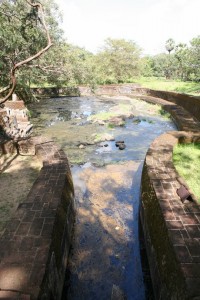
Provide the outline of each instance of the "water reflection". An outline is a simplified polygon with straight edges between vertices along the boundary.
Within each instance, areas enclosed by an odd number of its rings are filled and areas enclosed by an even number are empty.
[[[93,300],[122,299],[135,300],[154,299],[144,283],[149,275],[144,278],[141,263],[138,227],[139,215],[139,201],[141,170],[147,148],[155,137],[164,132],[176,129],[171,121],[159,116],[152,106],[141,101],[126,100],[126,103],[131,102],[134,116],[126,121],[123,127],[110,128],[93,123],[88,119],[89,116],[100,112],[106,112],[116,105],[116,99],[101,99],[93,97],[74,97],[72,98],[58,98],[44,100],[37,104],[30,106],[36,134],[42,134],[55,139],[66,152],[71,163],[73,179],[75,185],[76,205],[77,210],[72,249],[66,274],[65,287],[63,293],[63,300]],[[114,136],[114,141],[94,142],[96,137],[108,134]],[[124,141],[126,148],[121,151],[116,145],[116,141]],[[144,257],[144,246],[141,253]],[[123,105],[125,101],[120,100]]]

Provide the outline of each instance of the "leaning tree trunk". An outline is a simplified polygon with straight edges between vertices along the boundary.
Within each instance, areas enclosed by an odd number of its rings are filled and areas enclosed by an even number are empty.
[[[16,73],[17,69],[18,69],[24,65],[25,65],[33,60],[37,59],[39,57],[49,49],[52,45],[52,43],[50,35],[48,29],[46,25],[43,8],[44,7],[40,4],[42,3],[33,3],[27,0],[26,1],[27,3],[33,7],[37,7],[40,11],[42,16],[42,23],[44,27],[46,33],[47,39],[47,46],[42,49],[35,54],[29,57],[22,61],[15,64],[14,65],[11,70],[10,72],[10,76],[11,82],[10,86],[3,89],[0,92],[2,92],[9,89],[9,91],[7,95],[2,99],[0,100],[0,104],[2,107],[2,104],[6,102],[10,97],[14,91],[16,87],[17,82],[16,77]]]

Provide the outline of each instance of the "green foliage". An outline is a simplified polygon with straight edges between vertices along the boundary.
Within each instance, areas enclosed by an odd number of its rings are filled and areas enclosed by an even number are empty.
[[[200,82],[200,36],[197,37],[192,39],[191,43],[190,52],[188,56],[189,65],[190,71],[189,75],[191,80],[194,80]]]
[[[167,119],[169,119],[171,117],[170,113],[169,113],[162,108],[160,108],[159,111],[160,115],[161,115]]]
[[[169,53],[170,55],[171,51],[173,51],[175,47],[175,41],[171,38],[167,40],[165,44],[165,47],[166,49]]]
[[[199,168],[200,162],[200,143],[194,143],[196,144],[191,143],[193,144],[179,144],[174,148],[173,155],[173,161],[176,168],[179,174],[183,177],[190,188],[198,199],[199,203],[200,201],[200,184],[199,186],[200,178]]]
[[[42,21],[42,17],[37,7],[33,7],[23,0],[14,1],[4,0],[0,4],[0,59],[0,86],[8,86],[10,82],[10,77],[11,69],[18,63],[23,61],[39,52],[39,51],[47,46],[47,38]],[[40,2],[44,6],[45,10],[48,28],[51,30],[51,38],[54,43],[60,38],[61,32],[58,26],[58,20],[57,7],[53,1],[48,0],[44,0]],[[17,79],[18,83],[17,90],[20,90],[23,86],[26,90],[30,84],[30,81],[39,73],[35,67],[36,62],[29,62],[17,71]]]
[[[149,77],[153,76],[154,70],[153,71],[154,66],[154,62],[153,57],[149,56],[145,56],[140,59],[141,71],[142,75],[145,77]]]
[[[127,82],[131,78],[138,75],[140,72],[140,54],[141,52],[139,47],[132,41],[127,41],[123,39],[114,39],[108,38],[105,42],[103,49],[96,55],[95,59],[95,63],[97,67],[99,76],[98,75],[97,82],[100,83],[120,83]]]
[[[17,71],[17,79],[18,83],[16,91],[19,95],[25,99],[29,98],[31,86],[52,86],[61,87],[66,86],[89,85],[94,91],[98,84],[125,83],[140,82],[139,76],[146,77],[147,87],[187,92],[194,92],[200,89],[198,84],[191,85],[187,82],[185,86],[179,83],[174,84],[171,79],[177,79],[184,81],[200,81],[200,36],[196,37],[190,42],[190,46],[183,44],[176,45],[174,41],[170,38],[166,43],[166,49],[170,54],[163,53],[152,56],[141,57],[141,50],[135,42],[122,39],[114,39],[108,38],[100,51],[95,55],[82,48],[67,43],[63,38],[62,31],[59,27],[60,19],[60,14],[57,6],[53,0],[40,0],[45,10],[45,18],[53,43],[53,47],[37,60],[27,64]],[[4,87],[8,85],[10,81],[10,71],[13,65],[27,58],[34,54],[46,45],[47,41],[44,29],[41,23],[41,17],[37,9],[32,7],[24,0],[13,1],[9,0],[2,0],[0,6],[0,87]],[[147,82],[149,77],[154,77],[170,78],[170,81],[165,81]]]
[[[89,117],[88,116],[88,120],[92,120],[94,121],[99,120],[106,121],[113,117],[117,116],[119,114],[116,112],[101,112],[99,113],[98,113]]]
[[[44,56],[40,58],[39,63],[39,68],[35,71],[35,75],[31,82],[31,86],[47,86],[45,85],[61,87],[66,86],[76,86],[80,84],[84,84],[92,82],[92,65],[90,61],[92,58],[92,54],[85,50],[81,48],[72,45],[65,42],[60,42],[50,49]]]
[[[189,54],[189,50],[186,44],[183,44],[181,43],[177,45],[175,49],[175,55],[174,55],[176,59],[176,74],[178,78],[181,78],[181,80],[187,80],[187,72],[188,68],[187,63],[187,59]]]
[[[196,81],[196,82],[200,81],[200,36],[199,36],[191,40],[190,47],[183,43],[175,44],[174,40],[170,39],[166,42],[166,49],[170,54],[163,53],[150,57],[146,57],[142,58],[143,67],[142,70],[142,75],[147,76],[164,77],[169,80],[174,79],[179,79],[182,81]]]
[[[158,77],[166,77],[166,73],[168,66],[168,55],[166,54],[161,54],[163,53],[156,55],[152,57],[152,68],[153,76]]]

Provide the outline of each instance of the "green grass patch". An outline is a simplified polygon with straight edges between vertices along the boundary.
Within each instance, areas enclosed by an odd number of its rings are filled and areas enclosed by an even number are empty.
[[[169,113],[162,108],[159,109],[159,114],[165,118],[168,119],[172,118],[171,117],[170,113]]]
[[[130,112],[133,108],[132,103],[131,105],[129,104],[125,104],[121,103],[117,105],[116,108],[117,109],[118,107],[118,112],[119,110],[121,114],[125,113],[123,114],[129,113],[130,113]]]
[[[129,117],[133,108],[133,105],[131,104],[125,104],[121,103],[117,105],[112,107],[109,112],[101,112],[96,114],[89,117],[88,116],[88,120],[92,120],[93,121],[97,120],[108,121],[112,118],[115,117],[121,117],[119,116],[124,115],[128,117]]]
[[[115,112],[100,112],[100,113],[93,115],[89,117],[88,116],[88,120],[94,120],[92,121],[98,120],[107,121],[111,118],[117,116],[117,113]]]
[[[116,127],[114,124],[110,123],[108,123],[107,126],[108,129],[112,129]]]
[[[97,143],[101,141],[102,139],[102,135],[104,134],[99,134],[101,133],[97,134],[96,134],[94,138],[94,142]]]
[[[174,147],[173,154],[173,159],[174,165],[180,175],[186,182],[191,190],[195,195],[200,203],[200,174],[199,170],[200,162],[200,143],[193,143],[189,144],[178,144],[178,145]]]
[[[135,82],[140,83],[142,87],[148,88],[156,90],[160,90],[171,91],[189,94],[191,95],[200,96],[200,83],[192,82],[186,82],[175,80],[167,80],[163,78],[149,77],[142,77],[137,79],[136,78]]]

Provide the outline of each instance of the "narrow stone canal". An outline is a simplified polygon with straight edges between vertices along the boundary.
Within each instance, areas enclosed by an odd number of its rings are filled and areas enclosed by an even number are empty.
[[[73,238],[63,295],[63,300],[123,299],[134,300],[153,299],[152,294],[148,289],[147,280],[148,275],[142,267],[144,258],[141,254],[138,229],[139,215],[140,180],[143,161],[148,147],[154,138],[164,132],[176,129],[171,120],[161,116],[162,110],[157,106],[151,105],[139,100],[126,97],[107,97],[101,98],[89,97],[75,97],[73,98],[62,98],[46,99],[35,105],[29,107],[34,125],[36,134],[43,134],[56,140],[66,152],[70,162],[75,187],[76,209],[76,218]],[[123,126],[114,126],[107,121],[104,114],[113,112],[123,115]],[[116,145],[116,141],[124,141],[125,147],[122,151]]]

